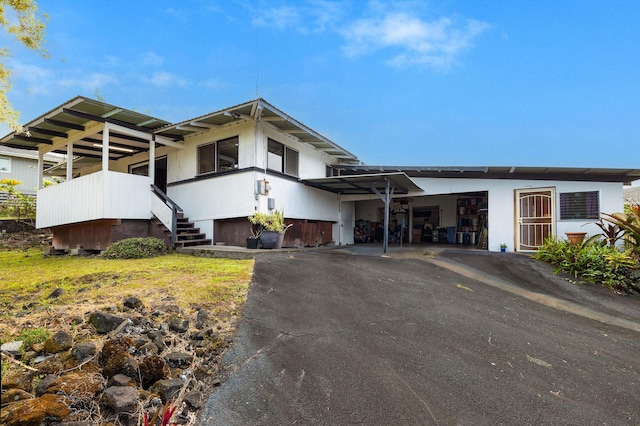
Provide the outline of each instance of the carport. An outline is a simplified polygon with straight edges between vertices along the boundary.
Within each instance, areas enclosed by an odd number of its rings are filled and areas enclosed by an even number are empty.
[[[341,176],[313,179],[301,180],[304,184],[341,195],[366,195],[375,194],[384,202],[384,229],[389,230],[389,211],[392,197],[395,195],[406,195],[412,192],[421,192],[422,190],[408,175],[403,172],[396,172],[394,173],[381,173],[361,175]],[[388,232],[384,232],[383,241],[383,254],[387,255],[388,247]]]

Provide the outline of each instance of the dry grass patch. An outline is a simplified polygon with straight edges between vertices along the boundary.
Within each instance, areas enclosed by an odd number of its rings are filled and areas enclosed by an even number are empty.
[[[139,297],[147,307],[170,304],[177,305],[184,309],[207,309],[222,329],[232,329],[245,299],[253,268],[253,261],[204,258],[175,254],[145,259],[121,260],[108,260],[97,257],[44,257],[39,249],[23,251],[0,251],[0,339],[5,340],[26,327],[44,326],[53,322],[65,322],[74,317],[84,317],[88,312],[113,307],[121,307],[123,299],[129,296]],[[54,291],[60,295],[52,297]]]

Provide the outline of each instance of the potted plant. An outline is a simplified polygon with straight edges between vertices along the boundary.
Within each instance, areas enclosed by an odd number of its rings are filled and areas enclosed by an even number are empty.
[[[506,252],[507,245],[506,243],[502,243],[500,244],[501,252]]]
[[[258,247],[259,239],[262,232],[262,228],[258,226],[254,225],[250,226],[251,236],[247,237],[247,241],[246,246],[247,249],[257,249]]]
[[[285,232],[292,224],[286,225],[284,222],[284,213],[282,209],[280,210],[275,210],[269,213],[255,212],[247,218],[257,230],[262,247],[263,248],[281,248]]]

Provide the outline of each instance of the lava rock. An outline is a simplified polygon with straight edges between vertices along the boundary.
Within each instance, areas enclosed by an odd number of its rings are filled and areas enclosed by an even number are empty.
[[[171,319],[169,323],[169,329],[178,333],[184,333],[188,331],[189,327],[189,321],[185,319],[176,317],[176,318]]]
[[[139,309],[144,307],[144,305],[142,301],[138,297],[132,296],[125,299],[123,305],[124,303],[124,306],[130,309]]]
[[[68,332],[64,331],[58,331],[55,333],[44,342],[44,346],[43,348],[45,352],[53,354],[65,351],[71,348],[73,344],[73,338]]]
[[[149,391],[158,394],[161,398],[163,402],[174,399],[180,390],[183,384],[182,380],[175,378],[173,379],[169,379],[161,380],[153,384],[149,389]]]
[[[81,342],[75,344],[71,350],[71,354],[74,359],[79,362],[92,356],[96,353],[97,347],[93,342]]]
[[[106,389],[102,397],[102,402],[107,406],[114,410],[115,413],[134,411],[138,403],[138,392],[135,388],[128,386],[113,386]]]
[[[94,312],[89,315],[88,323],[94,327],[98,333],[103,334],[107,333],[116,329],[125,319],[125,318],[104,312]]]
[[[10,403],[3,407],[0,416],[0,423],[9,426],[19,425],[24,426],[37,426],[43,423],[45,419],[61,421],[71,412],[62,396],[50,394],[46,394],[39,398],[22,400],[16,402]]]

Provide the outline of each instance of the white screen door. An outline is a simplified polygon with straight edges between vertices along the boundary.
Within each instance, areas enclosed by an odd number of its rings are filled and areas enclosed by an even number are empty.
[[[535,189],[520,189],[516,190],[516,214],[517,218],[516,231],[517,251],[534,251],[541,246],[545,238],[555,235],[555,188],[537,188]]]

